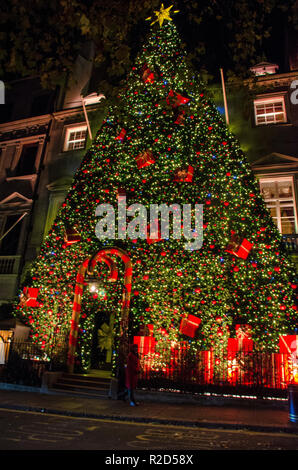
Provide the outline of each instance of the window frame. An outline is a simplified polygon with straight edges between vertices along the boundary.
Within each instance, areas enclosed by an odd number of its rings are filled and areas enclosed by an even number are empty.
[[[282,233],[282,220],[281,211],[282,207],[286,207],[281,203],[289,201],[289,207],[293,206],[294,228],[294,233],[290,234],[298,234],[298,222],[296,201],[295,188],[295,182],[293,176],[262,176],[258,178],[260,191],[269,212],[271,208],[276,208],[276,217],[271,218],[276,219],[277,223],[276,224],[278,229],[282,235],[291,235]],[[290,182],[292,190],[292,196],[287,198],[280,198],[280,196],[269,198],[265,198],[262,192],[261,185],[265,183],[273,183],[277,184],[283,182]]]
[[[77,124],[65,127],[64,139],[63,148],[63,152],[69,152],[73,151],[82,150],[86,148],[87,136],[87,131],[88,131],[86,123],[77,123]],[[85,131],[86,133],[83,146],[78,148],[71,148],[73,149],[68,148],[70,142],[69,141],[69,137],[72,132],[78,132],[81,131]],[[78,141],[79,142],[83,140],[81,139],[77,139],[74,141]]]
[[[276,125],[283,124],[288,122],[287,110],[286,107],[285,98],[284,94],[277,94],[279,95],[271,96],[260,96],[255,98],[254,101],[254,115],[255,125],[259,127],[260,126]],[[282,112],[284,119],[281,121],[276,121],[275,117],[277,113],[263,113],[265,114],[261,115],[265,117],[265,122],[258,122],[257,109],[257,105],[262,104],[266,105],[271,103],[281,103],[282,105]],[[269,121],[271,122],[266,121],[266,116],[270,115],[274,114],[274,121]]]

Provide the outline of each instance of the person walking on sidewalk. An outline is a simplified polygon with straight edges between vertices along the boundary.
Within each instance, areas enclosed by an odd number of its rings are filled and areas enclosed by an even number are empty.
[[[126,387],[128,391],[128,395],[130,406],[136,406],[134,394],[134,390],[135,390],[137,386],[139,367],[138,346],[135,344],[130,346],[130,351],[127,358],[126,375]]]

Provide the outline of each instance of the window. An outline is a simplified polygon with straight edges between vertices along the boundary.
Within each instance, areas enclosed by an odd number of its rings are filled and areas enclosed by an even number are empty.
[[[36,173],[36,169],[35,165],[38,147],[38,143],[34,143],[34,144],[23,145],[21,154],[17,165],[15,171],[15,176],[21,176],[34,174]]]
[[[75,150],[81,149],[86,147],[85,146],[87,133],[87,127],[85,124],[84,126],[72,127],[67,128],[65,138],[64,151]]]
[[[257,125],[276,124],[286,122],[287,119],[284,98],[283,96],[279,97],[270,98],[262,99],[258,99],[254,101],[255,121]]]
[[[2,236],[7,233],[2,240],[0,244],[0,255],[16,255],[18,250],[19,239],[22,226],[21,222],[17,223],[21,215],[17,214],[18,215],[11,215],[7,216],[3,225],[2,226]]]
[[[260,189],[265,201],[266,205],[268,208],[274,221],[282,234],[293,234],[297,233],[297,218],[293,185],[293,181],[292,177],[282,177],[276,179],[266,178],[260,179]]]

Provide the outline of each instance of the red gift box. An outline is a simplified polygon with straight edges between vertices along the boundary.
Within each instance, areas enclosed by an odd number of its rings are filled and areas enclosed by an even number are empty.
[[[251,335],[251,327],[248,325],[236,325],[236,338],[228,338],[228,354],[229,352],[232,356],[237,352],[253,351],[253,341]]]
[[[228,338],[228,351],[229,355],[234,356],[234,353],[241,352],[248,352],[253,350],[253,340],[245,340],[247,339],[242,340],[235,338]]]
[[[154,352],[156,341],[154,337],[150,336],[134,336],[133,343],[137,345],[138,347],[138,351],[140,355],[146,355],[150,353]]]
[[[148,324],[147,327],[149,331],[149,336],[153,336],[154,326],[153,324]]]
[[[136,157],[135,157],[137,164],[138,169],[140,169],[148,166],[156,162],[155,161],[153,154],[151,150],[146,150],[141,153]]]
[[[147,65],[145,65],[143,66],[141,74],[142,75],[142,79],[144,83],[153,83],[154,81],[154,74]]]
[[[192,182],[193,180],[194,169],[192,166],[188,165],[188,167],[183,169],[177,169],[175,172],[174,181],[183,182]]]
[[[189,102],[190,100],[189,98],[185,97],[180,94],[175,92],[172,90],[171,89],[166,100],[168,104],[175,108],[179,106],[183,105]]]
[[[253,246],[253,244],[249,242],[249,241],[245,239],[240,243],[237,238],[233,237],[231,241],[225,250],[225,251],[234,255],[242,259],[247,259],[248,256]]]
[[[227,378],[230,383],[235,385],[239,383],[245,384],[249,385],[251,379],[249,375],[243,368],[243,361],[245,353],[250,353],[253,349],[253,341],[251,338],[251,328],[247,325],[236,325],[236,338],[228,338],[228,344],[227,349],[228,353],[227,370]]]
[[[119,134],[115,139],[116,140],[118,140],[122,142],[123,141],[126,134],[126,131],[123,127]]]
[[[211,384],[215,381],[213,380],[214,370],[214,354],[212,350],[207,350],[209,351],[200,351],[199,356],[199,362],[200,366],[199,369],[200,373],[203,372],[203,383],[206,384]]]
[[[21,304],[24,304],[25,306],[34,307],[39,307],[39,302],[37,301],[37,297],[39,292],[39,288],[34,288],[24,287],[23,290],[23,292],[21,296]]]
[[[187,317],[183,317],[181,321],[179,331],[183,334],[188,336],[194,338],[194,337],[199,326],[201,322],[201,319],[193,315],[189,314]]]
[[[251,340],[252,338],[252,331],[250,325],[244,324],[236,324],[236,328],[235,326],[236,332],[236,337],[240,340]]]
[[[65,229],[64,238],[64,240],[68,246],[69,245],[79,242],[81,240],[81,236],[77,231],[75,228],[69,228]]]
[[[280,353],[285,354],[291,355],[294,359],[296,357],[298,360],[298,335],[287,335],[285,336],[280,336],[279,339],[279,347]]]
[[[178,125],[180,125],[184,126],[185,116],[185,111],[182,110],[177,113],[179,114],[176,114],[174,123]]]
[[[281,361],[281,370],[282,368],[281,374],[285,383],[298,383],[298,335],[287,335],[279,337],[279,350],[281,354],[286,355],[286,359]]]

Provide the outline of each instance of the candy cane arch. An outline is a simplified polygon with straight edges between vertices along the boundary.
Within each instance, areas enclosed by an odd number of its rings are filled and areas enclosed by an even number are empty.
[[[68,368],[70,373],[72,373],[74,368],[74,361],[78,335],[79,321],[81,310],[81,305],[83,292],[83,288],[86,274],[92,274],[95,267],[97,261],[101,261],[105,262],[108,266],[110,270],[109,274],[108,281],[113,282],[117,280],[118,276],[118,272],[112,259],[108,257],[101,256],[100,259],[97,255],[89,259],[89,258],[84,261],[80,267],[76,277],[76,282],[71,324],[70,334],[69,338],[68,361]]]
[[[130,259],[126,252],[119,248],[107,248],[100,251],[91,258],[85,260],[80,267],[77,274],[73,307],[69,340],[68,359],[67,361],[69,373],[73,373],[76,348],[77,345],[79,322],[84,283],[86,274],[93,274],[94,268],[98,262],[105,262],[108,266],[110,270],[108,280],[110,282],[115,282],[118,277],[118,271],[113,260],[108,255],[115,255],[120,257],[124,263],[125,267],[124,278],[124,285],[122,301],[120,331],[120,337],[121,341],[120,346],[122,353],[128,342],[128,338],[127,334],[128,330],[128,322],[130,303],[132,272],[132,264]]]

